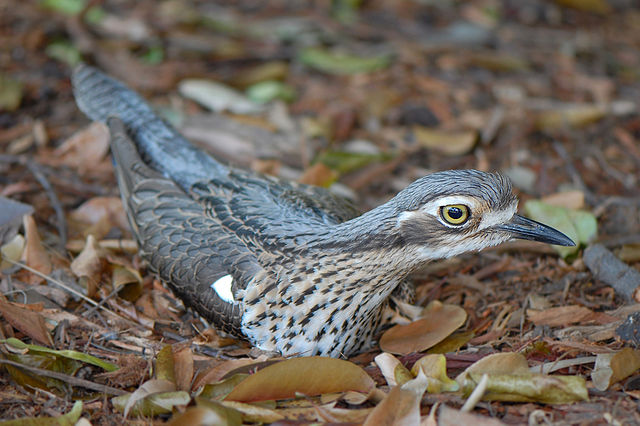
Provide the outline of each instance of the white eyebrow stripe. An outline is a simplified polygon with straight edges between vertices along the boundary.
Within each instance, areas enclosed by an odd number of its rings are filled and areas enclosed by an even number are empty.
[[[502,223],[508,222],[512,218],[515,213],[518,205],[514,203],[514,204],[504,210],[498,211],[489,211],[484,214],[481,222],[478,228],[480,230]]]
[[[225,275],[214,282],[210,286],[218,295],[221,299],[228,303],[235,303],[235,300],[231,288],[232,290],[233,277],[230,275]]]

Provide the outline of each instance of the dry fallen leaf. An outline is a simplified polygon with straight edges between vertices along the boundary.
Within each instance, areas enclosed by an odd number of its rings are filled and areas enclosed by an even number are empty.
[[[44,345],[53,346],[53,342],[44,319],[41,314],[13,303],[9,302],[2,296],[0,296],[0,312],[7,323],[19,330],[37,342]]]
[[[415,377],[404,365],[402,365],[398,359],[389,353],[383,352],[375,357],[375,362],[383,375],[389,386],[394,386],[403,384]]]
[[[452,305],[446,305],[434,300],[423,310],[423,318],[406,325],[397,325],[386,331],[380,339],[380,346],[382,350],[395,354],[406,354],[414,352],[418,352],[426,350],[440,342],[465,323],[467,316],[466,312],[458,306]]]
[[[82,174],[95,168],[104,161],[109,148],[109,134],[104,124],[98,122],[94,122],[87,127],[74,134],[55,150],[53,157],[60,160],[64,164],[76,169]]]
[[[470,366],[455,379],[461,385],[467,374],[471,373],[484,374],[527,374],[530,372],[527,360],[522,354],[513,352],[505,352],[492,354],[482,358]]]
[[[105,253],[99,246],[93,235],[88,235],[85,246],[81,253],[73,260],[70,266],[71,271],[79,278],[86,278],[87,288],[87,296],[92,297],[96,293],[98,286],[105,264]]]
[[[26,241],[25,249],[23,254],[26,265],[40,272],[45,275],[49,275],[53,268],[50,257],[43,245],[34,220],[32,216],[28,215],[23,217],[23,225],[25,229]],[[44,279],[34,274],[30,273],[30,284],[41,283]]]
[[[527,310],[527,315],[528,319],[538,326],[547,325],[552,327],[565,325],[569,324],[578,323],[594,313],[588,308],[576,305],[570,305],[551,308],[541,311],[532,310],[532,309]]]
[[[178,390],[191,391],[191,384],[194,372],[194,364],[193,355],[189,347],[184,347],[173,351],[174,369],[176,387]]]
[[[616,383],[637,372],[640,368],[640,350],[636,350],[629,348],[624,348],[616,353],[598,354],[596,358],[594,370],[592,371],[591,376],[594,385],[598,390],[603,391],[607,390],[612,384]]]
[[[170,392],[175,391],[175,384],[166,380],[157,379],[153,379],[146,382],[139,387],[133,393],[129,394],[125,405],[123,411],[125,419],[128,415],[130,410],[140,401],[154,394]]]
[[[421,369],[418,376],[414,379],[402,385],[393,387],[385,399],[374,408],[367,418],[364,424],[366,426],[390,425],[403,426],[410,426],[420,424],[420,404],[423,395],[427,388],[429,381]]]
[[[536,125],[539,129],[546,130],[567,127],[574,127],[579,128],[598,121],[607,115],[607,108],[596,105],[568,105],[566,106],[544,111],[538,114],[536,121]]]
[[[558,207],[562,207],[575,210],[583,209],[585,205],[585,195],[583,191],[575,190],[570,191],[566,191],[554,193],[542,198],[541,201],[547,204]]]
[[[585,379],[578,376],[553,376],[542,374],[535,374],[530,372],[526,358],[520,353],[496,353],[483,358],[472,365],[459,375],[456,379],[465,395],[471,394],[483,376],[487,376],[486,389],[483,400],[502,401],[539,402],[553,404],[560,404],[589,399]]]
[[[363,369],[351,362],[333,358],[315,356],[308,357],[288,359],[269,366],[248,377],[238,385],[224,400],[248,402],[292,398],[298,393],[310,396],[328,393],[347,391],[356,391],[367,393],[374,389],[375,383]]]
[[[22,257],[25,246],[25,241],[24,237],[20,234],[16,234],[12,239],[5,244],[0,247],[0,257],[3,259],[0,262],[0,270],[6,269],[10,267]]]
[[[78,207],[71,213],[71,217],[75,220],[88,224],[94,225],[102,221],[108,222],[109,227],[118,227],[125,230],[129,228],[127,217],[120,197],[104,197],[94,197],[85,202]]]
[[[415,137],[419,144],[427,148],[432,149],[448,156],[464,155],[472,150],[479,136],[475,130],[455,132],[450,132],[439,130],[434,130],[419,126],[414,126],[413,130]]]

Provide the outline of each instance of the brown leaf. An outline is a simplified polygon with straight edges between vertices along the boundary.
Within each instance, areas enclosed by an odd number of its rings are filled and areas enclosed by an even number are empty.
[[[463,155],[471,151],[475,144],[478,136],[476,131],[449,132],[441,130],[434,130],[419,126],[414,126],[413,130],[416,140],[424,147],[437,151],[444,155],[451,156]]]
[[[385,399],[374,408],[363,425],[367,426],[389,425],[410,426],[420,424],[420,403],[429,381],[421,370],[417,377],[401,386],[394,386]]]
[[[588,308],[576,305],[570,305],[551,308],[543,311],[527,310],[527,315],[528,319],[538,326],[548,325],[552,327],[565,325],[580,322],[594,313]]]
[[[53,346],[53,342],[50,335],[43,317],[37,312],[7,301],[3,296],[0,296],[0,312],[8,323],[18,330],[24,333],[35,341],[43,345]]]
[[[640,370],[640,350],[636,350],[629,348],[623,348],[620,352],[605,354],[598,354],[596,358],[595,367],[591,374],[593,383],[597,389],[603,391],[607,390],[609,386],[622,380]]]
[[[174,369],[176,388],[179,390],[190,391],[194,370],[194,364],[193,355],[189,347],[185,347],[173,352],[174,364]]]
[[[192,389],[197,389],[207,384],[216,383],[224,377],[230,372],[239,368],[256,363],[257,361],[253,359],[246,358],[244,359],[232,359],[220,364],[217,364],[208,370],[200,374],[194,382]]]
[[[224,400],[248,402],[292,398],[298,393],[310,396],[326,393],[339,392],[352,390],[367,393],[374,388],[374,382],[362,368],[350,362],[332,358],[314,356],[286,360],[267,367],[250,376],[238,385]]]
[[[152,379],[143,384],[130,395],[123,409],[125,419],[128,416],[129,412],[136,404],[138,402],[146,398],[151,395],[155,394],[175,391],[175,384],[169,381],[158,379]]]
[[[566,106],[541,112],[536,119],[536,125],[538,129],[545,130],[549,130],[566,127],[574,127],[579,128],[598,121],[606,116],[607,112],[606,108],[598,105],[568,105]]]
[[[585,199],[585,195],[583,191],[577,190],[573,190],[571,191],[566,191],[554,193],[542,198],[541,201],[550,205],[572,209],[577,210],[584,208]]]
[[[59,158],[62,163],[71,167],[78,169],[82,174],[98,166],[104,160],[109,148],[109,135],[103,123],[95,122],[82,130],[74,134],[55,150],[54,155]]]
[[[142,292],[142,278],[137,270],[127,266],[121,266],[116,264],[112,266],[112,285],[114,289],[118,291],[118,295],[124,299],[130,301],[134,301],[138,299]]]
[[[105,265],[104,259],[105,253],[99,246],[93,235],[88,235],[85,246],[81,253],[74,259],[70,266],[73,273],[79,278],[85,277],[88,281],[87,286],[87,293],[88,297],[92,297],[97,290],[99,281]]]
[[[305,170],[303,174],[298,181],[301,183],[312,185],[327,187],[337,179],[338,173],[334,171],[327,166],[322,163],[318,162]]]
[[[23,225],[25,229],[26,241],[25,249],[23,254],[26,265],[46,275],[50,274],[52,270],[52,263],[49,255],[43,245],[34,220],[32,216],[28,215],[23,217]],[[34,274],[30,274],[29,282],[33,284],[42,282],[44,279]]]
[[[384,333],[380,340],[380,346],[382,350],[396,354],[406,354],[414,352],[419,352],[428,349],[441,341],[463,325],[467,317],[466,312],[458,306],[452,305],[446,305],[434,300],[427,306],[423,314],[424,317],[407,325],[396,325]]]
[[[94,197],[82,204],[71,213],[71,217],[75,220],[94,225],[105,220],[113,227],[118,227],[122,229],[128,229],[129,226],[124,208],[120,197]]]

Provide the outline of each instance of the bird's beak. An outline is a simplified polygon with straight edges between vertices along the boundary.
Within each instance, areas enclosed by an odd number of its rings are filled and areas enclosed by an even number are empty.
[[[537,241],[556,245],[567,246],[575,246],[575,242],[564,234],[553,228],[538,222],[516,214],[514,214],[513,218],[508,222],[500,226],[500,229],[510,234],[513,238]]]

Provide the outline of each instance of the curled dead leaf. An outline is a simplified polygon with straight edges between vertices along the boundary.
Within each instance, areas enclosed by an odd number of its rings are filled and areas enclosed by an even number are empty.
[[[624,348],[616,353],[598,354],[595,363],[595,367],[591,374],[592,381],[596,388],[602,391],[607,390],[612,384],[616,383],[637,372],[640,368],[640,350],[636,350],[629,348]]]
[[[52,271],[53,267],[50,257],[43,245],[34,220],[30,214],[23,217],[23,225],[25,229],[26,241],[26,245],[23,254],[26,265],[40,272],[45,275],[49,275]],[[34,274],[30,273],[29,283],[33,284],[42,282],[44,279]]]

